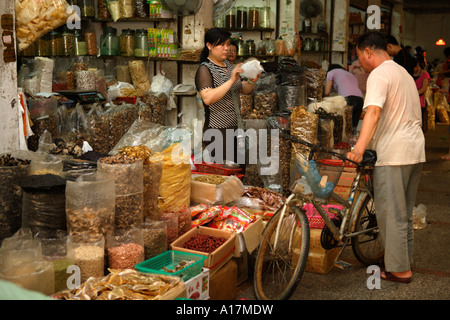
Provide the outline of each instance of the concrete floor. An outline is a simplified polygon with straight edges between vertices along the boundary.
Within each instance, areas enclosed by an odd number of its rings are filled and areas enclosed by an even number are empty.
[[[450,300],[450,172],[450,161],[440,160],[440,155],[448,152],[450,144],[450,136],[448,130],[448,125],[438,123],[435,130],[429,130],[426,134],[426,143],[427,161],[423,168],[422,176],[416,201],[416,205],[423,204],[427,207],[426,225],[425,229],[415,230],[415,266],[413,280],[410,284],[403,284],[381,280],[381,289],[368,289],[367,284],[368,277],[367,268],[358,262],[354,256],[350,246],[345,249],[340,259],[352,265],[349,269],[342,269],[335,267],[326,275],[305,272],[297,289],[290,300]],[[249,269],[249,279],[238,286],[238,299],[255,300],[252,277],[254,273]]]

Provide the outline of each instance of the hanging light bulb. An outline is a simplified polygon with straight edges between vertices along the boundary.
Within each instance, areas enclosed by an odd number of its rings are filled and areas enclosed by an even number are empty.
[[[446,43],[443,39],[440,39],[434,43],[439,46],[443,46],[447,44]]]

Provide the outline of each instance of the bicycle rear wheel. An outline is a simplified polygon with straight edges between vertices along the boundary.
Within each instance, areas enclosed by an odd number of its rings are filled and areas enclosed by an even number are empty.
[[[274,241],[278,222],[281,216],[281,209],[272,217],[265,229],[256,258],[254,276],[254,287],[257,298],[261,300],[284,300],[289,298],[297,287],[303,274],[308,257],[310,236],[308,220],[304,212],[298,208],[293,206],[288,206],[287,209],[289,214],[282,222],[278,242],[276,248],[274,248]],[[289,246],[291,236],[292,234],[292,242],[291,249]]]
[[[352,238],[352,247],[355,257],[362,263],[366,265],[378,264],[384,255],[384,247],[382,239],[378,229],[373,198],[370,195],[366,194],[361,206],[360,206],[356,220],[355,232],[366,230],[376,227],[373,231],[356,236]]]

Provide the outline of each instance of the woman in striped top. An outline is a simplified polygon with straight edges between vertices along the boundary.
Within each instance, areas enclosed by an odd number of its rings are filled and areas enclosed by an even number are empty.
[[[253,90],[255,82],[259,79],[260,75],[256,78],[245,81],[241,80],[240,75],[243,71],[242,67],[242,63],[235,65],[231,64],[227,59],[230,42],[231,33],[227,31],[216,28],[211,28],[205,34],[205,46],[200,56],[201,64],[197,71],[195,79],[196,88],[199,93],[202,100],[205,111],[205,121],[203,131],[205,132],[209,129],[219,129],[222,133],[223,160],[230,160],[236,162],[236,151],[233,158],[227,157],[226,147],[226,129],[237,129],[238,127],[243,129],[240,114],[240,93],[249,93]],[[238,150],[234,141],[234,151]]]

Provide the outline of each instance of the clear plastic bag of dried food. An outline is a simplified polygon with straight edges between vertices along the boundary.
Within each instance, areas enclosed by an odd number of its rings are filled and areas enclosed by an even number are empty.
[[[162,253],[167,251],[167,227],[165,221],[154,220],[152,219],[146,219],[141,227],[143,234],[144,246],[145,256],[145,260],[149,259]]]
[[[101,234],[94,234],[83,232],[85,233],[69,235],[67,245],[69,250],[73,250],[74,254],[75,263],[80,269],[80,282],[82,283],[91,277],[100,277],[104,276],[105,264],[105,237]]]
[[[114,176],[110,174],[96,173],[81,176],[75,181],[68,181],[66,185],[66,211],[67,229],[70,234],[79,234],[85,232],[107,235],[112,234],[114,230],[115,208],[115,185]]]
[[[160,161],[156,161],[152,163],[148,163],[144,164],[143,172],[144,176],[144,217],[156,219],[159,215],[158,199],[159,193],[159,189],[162,172],[162,167],[163,163]]]
[[[69,5],[66,0],[15,0],[16,32],[18,43],[18,47],[20,51],[24,50],[33,42],[47,33],[61,26],[69,20],[72,23],[81,19]]]
[[[105,112],[105,116],[106,116],[109,122],[109,140],[108,138],[109,145],[109,149],[112,150],[124,135],[123,126],[122,127],[123,121],[123,114],[120,110],[119,106],[115,105],[111,105]],[[116,152],[117,154],[117,149]]]
[[[144,260],[144,242],[142,228],[133,228],[128,230],[116,230],[114,234],[106,236],[106,245],[108,256],[108,267],[114,269],[134,269],[134,266]]]
[[[326,79],[327,72],[321,69],[308,68],[305,72],[306,81],[307,87],[307,95],[309,100],[318,101],[322,101],[324,83]]]
[[[279,85],[278,88],[278,109],[281,111],[298,106],[307,105],[306,96],[306,86],[304,85],[288,86],[290,85]]]
[[[313,144],[317,144],[317,137],[319,116],[317,114],[307,111],[305,107],[296,107],[292,112],[290,121],[291,125],[291,134],[297,138]],[[309,152],[310,148],[299,143],[295,143],[297,150],[303,154],[307,154]]]
[[[91,141],[89,142],[95,152],[106,153],[110,151],[109,146],[109,121],[101,104],[93,104],[90,111],[88,112],[87,117],[88,126],[90,130],[91,134]]]
[[[143,145],[147,147],[153,151],[151,152],[158,152],[162,151],[166,143],[164,133],[164,127],[158,124],[153,123],[149,121],[141,119],[137,119],[126,133],[119,140],[110,151],[110,154],[117,154],[119,149],[122,147],[130,146]]]
[[[175,102],[174,97],[172,94],[173,88],[174,87],[171,81],[166,77],[162,75],[155,75],[152,79],[152,81],[150,89],[152,94],[159,94],[163,93],[168,97],[167,102],[167,110],[174,109],[178,108]]]

